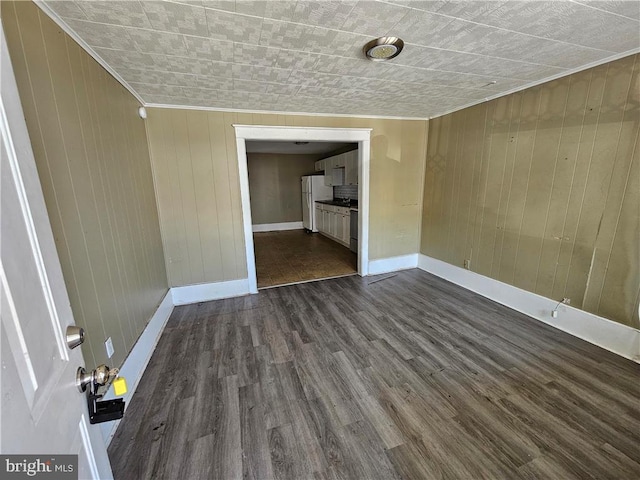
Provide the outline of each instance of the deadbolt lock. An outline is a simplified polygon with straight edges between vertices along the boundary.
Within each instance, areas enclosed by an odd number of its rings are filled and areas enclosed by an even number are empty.
[[[83,328],[73,325],[68,325],[66,331],[66,341],[69,348],[73,349],[80,345],[84,342],[85,333]]]

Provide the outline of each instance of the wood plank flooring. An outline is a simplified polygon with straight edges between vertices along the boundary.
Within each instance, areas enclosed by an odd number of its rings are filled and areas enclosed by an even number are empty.
[[[318,233],[309,234],[302,230],[280,231],[254,233],[254,245],[258,286],[260,288],[357,273],[357,255],[344,246]]]
[[[257,295],[176,308],[108,450],[116,479],[258,479],[640,479],[640,366],[421,271],[409,270],[392,275],[363,278],[355,276],[264,290]]]

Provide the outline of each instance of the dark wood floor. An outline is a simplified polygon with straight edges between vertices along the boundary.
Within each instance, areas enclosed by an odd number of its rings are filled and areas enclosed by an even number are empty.
[[[357,273],[357,255],[344,246],[318,233],[306,233],[302,229],[296,230],[254,233],[254,246],[258,287],[263,288],[312,280],[353,274]]]
[[[264,290],[258,295],[176,308],[109,449],[115,479],[370,479],[640,479],[640,366],[423,272],[412,270],[389,276],[361,278],[356,276]]]

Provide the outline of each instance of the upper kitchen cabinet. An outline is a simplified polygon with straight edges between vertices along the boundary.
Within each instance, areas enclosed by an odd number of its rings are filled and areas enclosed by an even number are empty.
[[[344,168],[345,166],[345,154],[342,154],[334,156],[325,159],[325,168]]]
[[[326,168],[324,177],[326,186],[339,186],[344,185],[345,169],[343,168]]]
[[[345,168],[344,185],[358,185],[358,150],[354,150],[344,154],[345,164]]]
[[[353,185],[358,185],[358,150],[354,150],[349,152],[333,156],[322,160],[316,161],[315,166],[315,171],[325,171],[325,185],[330,186]]]

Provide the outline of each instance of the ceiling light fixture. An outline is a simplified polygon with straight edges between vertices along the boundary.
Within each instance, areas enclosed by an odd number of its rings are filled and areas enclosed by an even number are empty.
[[[367,59],[374,61],[385,61],[394,58],[400,54],[404,46],[404,42],[400,38],[394,37],[380,37],[369,42],[363,47],[363,51]]]

